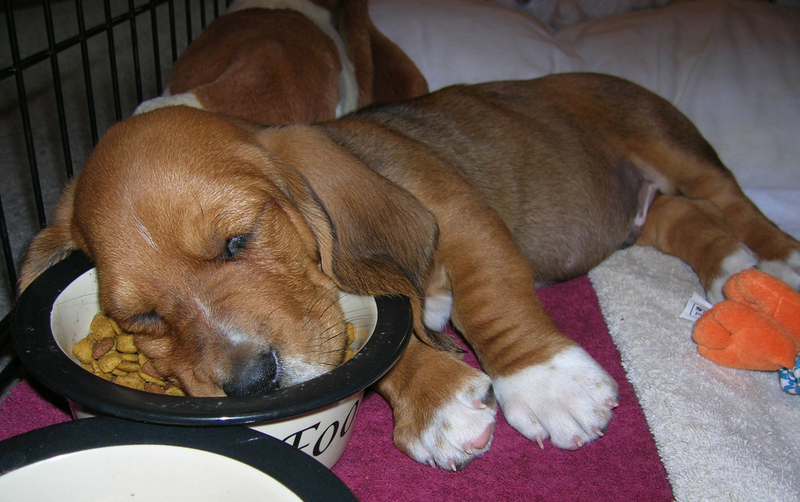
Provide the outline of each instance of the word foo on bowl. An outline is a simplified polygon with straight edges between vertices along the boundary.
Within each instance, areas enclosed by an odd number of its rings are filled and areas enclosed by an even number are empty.
[[[72,352],[72,347],[88,333],[91,320],[100,310],[96,272],[89,260],[81,253],[74,253],[42,274],[20,295],[12,323],[12,334],[17,354],[31,374],[52,390],[68,399],[77,418],[101,414],[156,424],[198,426],[245,425],[293,445],[331,468],[342,454],[352,432],[356,413],[365,390],[387,372],[401,355],[411,335],[412,317],[409,299],[402,297],[366,297],[342,294],[340,300],[347,319],[356,329],[356,341],[364,341],[362,346],[350,346],[358,352],[345,363],[316,378],[263,395],[214,398],[180,397],[153,394],[121,386],[96,376],[82,368]]]

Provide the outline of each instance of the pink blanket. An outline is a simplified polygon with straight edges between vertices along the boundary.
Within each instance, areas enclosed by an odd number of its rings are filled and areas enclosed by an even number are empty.
[[[616,380],[620,387],[620,405],[605,437],[576,451],[559,451],[546,442],[544,450],[526,440],[507,425],[500,414],[491,451],[458,473],[440,471],[414,462],[395,449],[392,442],[391,409],[378,395],[368,393],[359,411],[353,436],[344,455],[333,470],[350,488],[362,502],[455,500],[470,501],[499,500],[506,502],[550,500],[566,501],[668,501],[673,500],[671,489],[639,404],[622,368],[619,355],[612,342],[591,284],[586,276],[540,290],[540,298],[563,331],[581,344]],[[0,439],[70,419],[61,401],[50,396],[45,397],[24,381],[0,405]]]

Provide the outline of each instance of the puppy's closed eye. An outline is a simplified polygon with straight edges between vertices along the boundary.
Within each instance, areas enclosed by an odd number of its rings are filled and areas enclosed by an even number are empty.
[[[146,325],[149,324],[153,324],[161,321],[160,315],[154,310],[149,312],[141,314],[134,315],[131,319],[133,323]]]
[[[229,238],[226,242],[223,250],[219,257],[220,260],[232,260],[243,250],[244,250],[250,237],[250,235],[245,234],[239,235]]]
[[[120,325],[124,331],[131,333],[142,333],[147,332],[152,334],[163,330],[163,318],[154,310],[149,312],[137,314],[131,316],[125,320],[120,320]]]

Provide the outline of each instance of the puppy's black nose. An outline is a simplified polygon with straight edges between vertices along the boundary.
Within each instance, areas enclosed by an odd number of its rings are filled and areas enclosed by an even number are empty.
[[[234,373],[232,381],[223,385],[223,391],[229,396],[241,396],[267,393],[276,390],[279,386],[277,378],[278,361],[276,353],[271,350],[253,359]]]

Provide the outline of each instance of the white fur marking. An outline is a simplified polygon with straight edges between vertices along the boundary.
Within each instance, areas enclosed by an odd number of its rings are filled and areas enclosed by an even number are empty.
[[[406,446],[408,454],[416,461],[449,470],[454,470],[456,466],[464,465],[489,449],[491,440],[480,450],[465,449],[465,445],[473,444],[490,427],[494,427],[496,410],[493,405],[476,407],[475,402],[483,401],[491,392],[491,381],[487,375],[475,370],[476,377],[448,402],[435,411],[419,438]]]
[[[197,99],[193,92],[188,92],[175,95],[166,95],[148,100],[143,102],[134,110],[133,115],[137,115],[149,112],[161,108],[173,106],[187,106],[199,109],[203,109],[202,105]]]
[[[706,293],[707,300],[713,304],[724,300],[723,288],[725,284],[731,276],[743,270],[755,267],[758,262],[756,256],[743,245],[740,249],[729,255],[724,259],[720,265],[720,270],[716,278],[713,279]]]
[[[288,357],[283,357],[281,368],[281,385],[286,386],[298,384],[312,379],[329,371],[331,368],[322,366],[317,364],[310,363],[300,358]]]
[[[339,82],[340,100],[336,109],[336,118],[356,110],[358,106],[358,86],[354,66],[349,58],[343,38],[334,27],[329,10],[315,4],[308,0],[234,0],[228,8],[227,13],[250,8],[279,9],[293,10],[302,14],[317,25],[322,31],[332,39],[337,49],[342,68],[339,74]]]
[[[574,449],[601,436],[612,416],[611,409],[616,406],[618,397],[616,383],[581,347],[571,347],[561,352],[546,363],[525,368],[511,376],[495,378],[493,382],[495,394],[508,423],[527,438],[539,442],[549,437],[557,448]]]
[[[786,261],[761,261],[758,265],[758,269],[781,280],[786,283],[794,289],[800,291],[800,252],[796,251],[792,251]]]
[[[658,187],[653,183],[645,181],[646,185],[642,192],[639,195],[639,204],[640,206],[634,219],[633,225],[636,227],[642,227],[644,226],[649,209],[658,192]]]
[[[434,331],[442,331],[447,324],[451,315],[453,303],[453,299],[451,295],[438,295],[425,297],[424,314],[423,319],[425,326]]]
[[[134,227],[145,242],[148,245],[156,251],[161,252],[157,244],[152,237],[148,230],[144,224],[138,216],[134,215]]]

